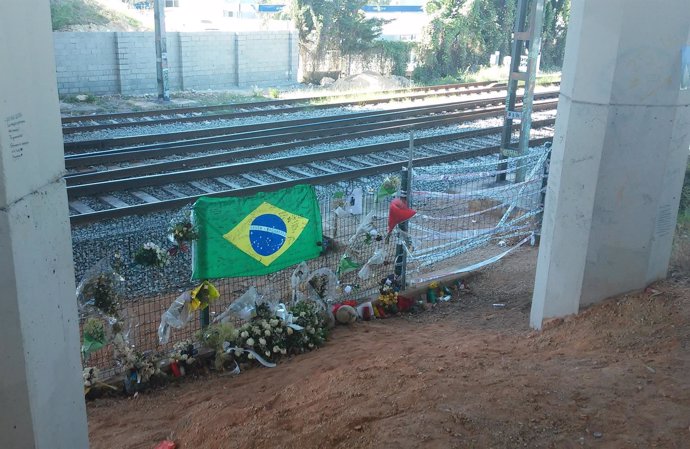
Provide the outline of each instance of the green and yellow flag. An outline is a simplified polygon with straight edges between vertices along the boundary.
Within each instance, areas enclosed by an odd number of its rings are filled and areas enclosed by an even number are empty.
[[[199,233],[193,247],[193,279],[204,279],[261,275],[271,273],[306,260],[318,257],[321,251],[322,230],[320,210],[313,187],[305,185],[298,186],[273,192],[263,192],[251,197],[211,198],[201,197],[194,205],[194,222]]]

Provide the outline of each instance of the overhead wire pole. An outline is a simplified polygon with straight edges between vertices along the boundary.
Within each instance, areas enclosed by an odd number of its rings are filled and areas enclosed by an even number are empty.
[[[511,60],[506,103],[506,110],[502,135],[500,160],[525,154],[528,150],[531,125],[531,118],[536,77],[541,46],[544,11],[544,0],[531,0],[531,14],[527,15],[528,7],[530,0],[518,0],[518,4],[511,51]],[[520,120],[521,124],[517,146],[513,146],[512,137],[513,120]],[[516,110],[517,93],[519,80],[524,82],[524,87],[521,112]],[[499,171],[496,178],[497,182],[505,181],[507,162],[501,162],[498,167]],[[527,63],[525,72],[520,72],[520,64],[523,51],[527,46],[529,42]],[[523,169],[516,172],[516,182],[523,181],[525,174]]]
[[[167,45],[167,40],[165,28],[165,0],[154,0],[154,19],[155,35],[156,65],[158,96],[159,100],[166,101],[170,101]]]

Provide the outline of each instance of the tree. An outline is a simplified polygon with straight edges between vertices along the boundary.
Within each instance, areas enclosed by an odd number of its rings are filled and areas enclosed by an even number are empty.
[[[420,47],[420,56],[421,64],[416,73],[416,78],[427,79],[449,76],[456,77],[460,72],[472,71],[481,65],[487,64],[491,53],[499,51],[504,55],[510,55],[517,0],[429,0],[426,5],[426,11],[433,16]],[[569,0],[546,0],[542,60],[545,67],[559,68],[562,62],[569,11]]]
[[[565,43],[570,13],[570,0],[547,0],[545,7],[545,13],[542,46],[542,66],[548,69],[558,69],[562,66],[565,48]]]
[[[341,55],[350,55],[362,52],[371,46],[372,42],[381,35],[381,28],[384,23],[382,19],[366,18],[361,9],[367,2],[363,0],[293,0],[290,9],[292,17],[299,34],[299,41],[300,55],[306,67],[306,71],[313,72],[325,61],[327,52],[334,51]]]

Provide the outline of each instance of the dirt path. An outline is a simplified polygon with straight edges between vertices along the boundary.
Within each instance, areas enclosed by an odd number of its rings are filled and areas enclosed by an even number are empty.
[[[665,281],[654,287],[659,291],[612,299],[537,334],[527,328],[536,250],[528,247],[469,280],[472,293],[425,314],[337,328],[330,342],[320,350],[288,360],[274,369],[252,369],[237,377],[217,376],[182,383],[132,399],[104,399],[88,403],[90,439],[93,449],[151,448],[160,440],[170,436],[183,448],[512,448],[687,448],[690,434],[690,287],[685,283]],[[494,302],[506,303],[505,309],[492,309]]]

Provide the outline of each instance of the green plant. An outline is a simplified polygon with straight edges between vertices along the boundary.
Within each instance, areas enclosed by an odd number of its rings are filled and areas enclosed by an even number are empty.
[[[418,51],[420,63],[414,72],[414,78],[419,82],[429,84],[440,78],[448,76],[460,78],[475,72],[483,65],[487,64],[490,56],[493,52],[498,51],[503,55],[510,55],[512,36],[516,11],[516,2],[507,2],[503,0],[429,0],[426,6],[427,13],[432,14],[432,19],[426,28]],[[558,69],[562,62],[570,10],[570,0],[547,0],[545,5],[544,28],[544,36],[542,46],[542,66],[551,70]]]
[[[226,341],[233,347],[238,339],[239,333],[232,324],[226,323],[218,323],[212,324],[197,333],[197,338],[204,347],[214,350],[215,354],[214,363],[214,367],[219,371],[223,370],[225,362],[230,359],[224,348]]]
[[[51,9],[52,25],[53,31],[60,31],[76,25],[105,25],[112,22],[138,29],[143,29],[142,23],[133,18],[113,10],[106,9],[98,2],[94,0],[51,0],[50,5]]]
[[[276,88],[269,88],[268,93],[268,95],[270,98],[277,99],[280,97],[280,90]]]

